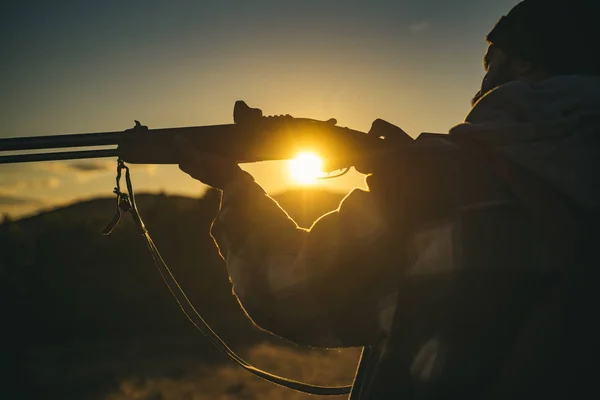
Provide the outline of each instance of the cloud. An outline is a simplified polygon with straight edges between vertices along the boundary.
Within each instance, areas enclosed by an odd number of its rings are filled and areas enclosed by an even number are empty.
[[[35,198],[25,197],[8,195],[4,195],[0,194],[0,205],[5,206],[31,205],[37,205],[42,204],[42,200]]]
[[[101,174],[109,172],[116,174],[116,162],[113,160],[104,159],[106,160],[88,160],[80,161],[56,162],[40,164],[37,168],[47,171],[58,173],[74,173],[78,182],[85,182],[90,180]],[[156,173],[157,165],[138,164],[130,164],[129,166],[132,170],[145,171],[150,177]]]
[[[49,189],[54,189],[59,187],[61,183],[60,179],[59,179],[55,177],[51,177],[47,179],[46,180]]]
[[[421,33],[427,30],[431,27],[431,22],[428,20],[421,20],[423,21],[416,22],[410,25],[409,24],[409,28],[410,32],[415,33]]]
[[[14,179],[4,180],[0,179],[0,195],[4,193],[13,194],[27,190],[54,189],[58,188],[62,182],[57,177],[37,178],[32,179],[24,176],[22,179]]]
[[[67,164],[67,169],[69,168],[76,171],[81,172],[88,172],[105,171],[115,169],[114,163],[108,163],[100,161],[83,161],[85,162],[80,162]]]
[[[97,177],[109,173],[116,173],[116,162],[109,160],[77,160],[79,161],[57,162],[41,163],[35,167],[40,171],[50,172],[63,175],[66,174],[72,174],[79,183],[84,183],[96,178]]]
[[[49,178],[33,179],[29,179],[25,181],[25,185],[27,189],[35,190],[44,189],[55,189],[59,187],[61,183],[60,179],[53,177],[47,177]]]
[[[108,160],[86,160],[84,161],[56,162],[54,162],[39,164],[38,168],[46,171],[55,172],[73,172],[85,174],[86,173],[91,173],[104,172],[116,169],[116,163]]]
[[[150,176],[155,176],[156,171],[157,169],[157,165],[152,164],[136,164],[134,165],[130,165],[131,169],[134,170],[139,170],[143,171],[149,175]]]

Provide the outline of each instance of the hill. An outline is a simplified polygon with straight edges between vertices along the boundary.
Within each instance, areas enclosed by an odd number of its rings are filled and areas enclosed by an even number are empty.
[[[7,373],[14,375],[13,383],[27,378],[32,398],[44,392],[44,398],[105,398],[110,393],[119,393],[120,383],[128,376],[143,376],[147,379],[157,379],[206,364],[228,362],[189,324],[166,288],[154,266],[143,241],[128,215],[109,237],[99,233],[114,214],[115,198],[103,198],[82,202],[17,221],[5,221],[0,227],[0,270],[5,322],[7,339],[13,344],[6,360],[12,360]],[[218,207],[220,197],[217,192],[210,191],[200,199],[163,195],[138,195],[137,200],[141,214],[163,256],[191,300],[216,331],[235,348],[248,356],[264,341],[273,349],[292,348],[302,358],[305,351],[255,328],[244,315],[232,294],[226,271],[208,231]],[[309,227],[317,217],[338,207],[342,195],[315,191],[293,191],[277,196],[276,200],[301,226]],[[284,350],[272,350],[275,358]]]

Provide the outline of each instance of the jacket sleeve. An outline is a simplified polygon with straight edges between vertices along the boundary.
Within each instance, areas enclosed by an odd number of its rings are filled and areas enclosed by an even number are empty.
[[[390,295],[396,288],[384,274],[394,274],[388,252],[381,250],[388,230],[388,221],[369,191],[353,190],[343,201],[337,210],[323,216],[308,230],[301,228],[248,175],[248,179],[237,181],[224,189],[220,211],[212,226],[211,233],[226,264],[234,292],[247,314],[259,327],[297,343],[318,347],[344,347],[365,345],[374,341],[391,322],[390,311],[395,304]],[[382,256],[386,252],[385,263]]]

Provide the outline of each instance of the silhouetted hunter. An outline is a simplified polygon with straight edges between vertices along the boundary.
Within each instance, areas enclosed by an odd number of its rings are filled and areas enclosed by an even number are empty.
[[[549,294],[562,276],[581,266],[581,256],[573,254],[573,265],[564,257],[565,250],[545,226],[552,226],[553,210],[548,213],[532,187],[533,200],[524,202],[514,189],[521,177],[504,168],[490,168],[486,160],[452,141],[424,134],[396,155],[357,162],[357,169],[368,174],[369,191],[353,190],[336,211],[323,216],[308,230],[302,229],[234,162],[189,150],[181,169],[204,183],[223,190],[222,205],[211,231],[227,266],[235,294],[250,317],[260,327],[297,343],[320,347],[366,346],[353,389],[352,399],[572,398],[585,384],[596,353],[584,332],[563,319],[564,302],[555,303]],[[486,38],[490,45],[484,58],[486,74],[465,122],[449,130],[450,136],[470,138],[533,175],[564,196],[580,215],[598,215],[600,184],[596,174],[600,169],[600,65],[597,52],[600,41],[600,2],[593,0],[548,1],[524,0],[499,21]],[[541,224],[538,211],[546,216]]]

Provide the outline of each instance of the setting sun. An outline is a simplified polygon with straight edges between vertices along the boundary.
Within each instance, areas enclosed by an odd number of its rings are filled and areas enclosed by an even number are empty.
[[[324,176],[323,167],[323,160],[316,154],[308,152],[304,152],[297,155],[297,157],[288,161],[288,167],[290,175],[296,183],[307,185],[316,183],[319,177]]]

